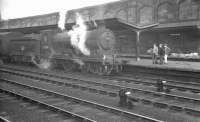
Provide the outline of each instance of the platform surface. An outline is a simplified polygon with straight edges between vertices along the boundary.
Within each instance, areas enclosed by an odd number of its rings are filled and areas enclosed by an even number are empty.
[[[148,59],[140,59],[140,61],[135,61],[137,60],[133,59],[127,63],[130,65],[137,66],[149,67],[152,68],[169,69],[178,70],[185,71],[189,71],[200,72],[200,62],[196,62],[182,61],[171,61],[169,60],[167,64],[161,64],[163,65],[158,64],[154,64],[153,65],[152,60]]]

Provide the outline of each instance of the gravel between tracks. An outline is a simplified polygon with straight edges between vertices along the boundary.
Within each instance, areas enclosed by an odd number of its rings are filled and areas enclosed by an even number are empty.
[[[31,84],[35,86],[41,87],[63,93],[75,96],[80,98],[85,99],[91,100],[102,104],[102,103],[110,106],[117,107],[118,103],[118,98],[114,98],[102,95],[97,94],[89,93],[86,91],[84,91],[76,89],[68,88],[61,86],[59,87],[51,84],[47,84],[42,82],[38,83],[39,82],[32,82],[35,80],[30,80],[24,79],[26,80],[21,80],[21,78],[12,76],[12,77],[9,78],[16,80],[16,79],[20,80],[20,82]],[[198,122],[199,120],[200,119],[196,118],[182,114],[183,113],[175,113],[177,112],[169,111],[164,109],[160,109],[153,107],[144,105],[144,104],[137,103],[137,104],[131,112],[135,112],[141,114],[146,115],[162,120],[169,122]],[[121,109],[123,109],[122,107]]]
[[[35,109],[33,108],[38,106],[33,106],[31,103],[20,100],[18,100],[15,98],[11,96],[10,96],[0,93],[0,116],[2,116],[12,122],[63,122],[65,121],[64,116],[62,117],[55,117],[50,116],[56,113],[49,111],[45,109]],[[33,107],[32,108],[32,109],[29,108]]]

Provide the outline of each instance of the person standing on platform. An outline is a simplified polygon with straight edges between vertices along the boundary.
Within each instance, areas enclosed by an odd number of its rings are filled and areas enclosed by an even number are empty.
[[[167,64],[167,60],[169,52],[170,52],[170,49],[167,45],[166,43],[164,46],[164,63]]]
[[[158,50],[158,48],[155,43],[153,46],[152,52],[152,56],[153,64],[157,64]]]
[[[158,52],[159,56],[160,64],[163,64],[164,56],[164,46],[161,44],[159,44]]]

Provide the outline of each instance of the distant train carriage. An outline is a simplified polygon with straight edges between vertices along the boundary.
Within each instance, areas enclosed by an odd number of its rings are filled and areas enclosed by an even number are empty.
[[[14,38],[23,36],[23,34],[19,32],[2,32],[0,35],[0,39],[1,43],[0,48],[1,59],[5,62],[10,62],[11,60],[10,51],[12,51],[12,49],[9,49],[10,45],[10,40],[12,39],[16,39]]]

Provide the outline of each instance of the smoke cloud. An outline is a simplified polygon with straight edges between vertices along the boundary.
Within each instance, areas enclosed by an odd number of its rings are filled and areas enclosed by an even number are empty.
[[[36,62],[35,57],[32,53],[31,55],[31,59],[34,65],[35,64],[38,68],[48,70],[51,66],[52,65],[51,60],[53,56],[55,53],[54,49],[52,48],[47,47],[50,49],[50,54],[47,59],[40,59],[40,62]]]
[[[72,46],[73,46],[81,51],[83,54],[88,56],[89,54],[90,56],[90,50],[86,47],[85,42],[86,42],[87,30],[87,26],[86,26],[82,17],[79,13],[76,13],[76,25],[75,25],[71,28],[73,29],[69,31],[68,34],[69,34],[71,38],[71,42]]]
[[[66,29],[65,28],[65,19],[66,11],[62,10],[64,11],[60,11],[59,14],[59,18],[58,27],[62,30]]]

